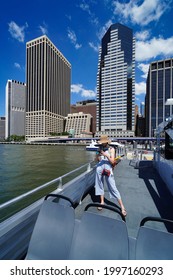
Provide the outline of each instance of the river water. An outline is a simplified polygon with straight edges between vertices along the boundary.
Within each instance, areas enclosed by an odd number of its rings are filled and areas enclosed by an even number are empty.
[[[0,147],[0,204],[9,200],[19,195],[37,187],[66,173],[86,163],[91,162],[94,158],[94,153],[92,152],[86,151],[85,146],[61,146],[57,145],[55,146],[35,145],[31,145],[1,144]],[[47,190],[47,194],[48,192],[51,190]]]

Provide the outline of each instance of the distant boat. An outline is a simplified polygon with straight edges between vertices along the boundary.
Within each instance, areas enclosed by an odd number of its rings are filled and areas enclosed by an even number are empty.
[[[99,147],[97,141],[93,140],[92,140],[90,144],[91,145],[86,146],[86,150],[89,151],[97,151]]]
[[[91,151],[97,151],[100,145],[96,140],[91,140],[93,141],[89,144],[91,145],[86,146],[86,150]],[[112,142],[108,145],[115,147],[115,148],[118,147],[124,147],[124,145],[117,142]]]
[[[124,144],[122,144],[118,142],[112,142],[108,145],[113,146],[120,147],[124,147]]]

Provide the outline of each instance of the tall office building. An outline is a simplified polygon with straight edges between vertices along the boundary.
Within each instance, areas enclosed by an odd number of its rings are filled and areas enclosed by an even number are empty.
[[[144,117],[145,115],[145,104],[146,103],[142,102],[140,104],[140,115]]]
[[[133,36],[133,30],[121,24],[117,23],[110,26],[110,27],[102,39],[99,55],[97,79],[97,134],[107,133],[110,136],[132,136],[134,131],[135,91],[135,40]]]
[[[64,131],[64,119],[70,111],[70,95],[71,73],[71,65],[63,55],[47,37],[48,36],[42,36],[27,43],[26,48],[27,68],[26,71],[27,91],[26,114],[26,138],[46,137],[51,135],[51,133],[58,133]]]
[[[5,121],[6,121],[5,117],[0,117],[0,140],[4,140],[5,138]]]
[[[173,97],[173,59],[168,59],[164,60],[156,61],[150,64],[149,70],[147,78],[147,86],[145,103],[146,109],[145,107],[146,129],[146,136],[152,137],[155,133],[155,131],[159,124],[163,122],[166,118],[173,114],[173,106],[169,106],[165,105],[166,100]]]
[[[25,135],[25,123],[26,103],[26,84],[15,80],[8,80],[6,86],[6,123],[5,134],[5,138],[7,138],[12,135],[23,136]]]

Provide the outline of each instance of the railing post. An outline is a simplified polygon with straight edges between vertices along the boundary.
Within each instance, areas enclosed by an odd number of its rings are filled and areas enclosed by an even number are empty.
[[[91,164],[89,163],[87,167],[87,172],[90,172],[91,170]]]
[[[142,162],[142,150],[140,150],[140,159]]]
[[[62,177],[59,177],[59,183],[57,187],[57,189],[62,190],[63,188],[62,181]]]

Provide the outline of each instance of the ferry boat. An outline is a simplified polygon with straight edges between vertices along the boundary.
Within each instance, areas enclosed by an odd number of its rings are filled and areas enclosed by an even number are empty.
[[[99,147],[97,144],[99,144],[96,142],[98,141],[92,140],[90,144],[86,146],[86,150],[89,151],[97,151]]]
[[[95,168],[94,162],[89,166],[91,167],[71,181],[63,185],[59,184],[57,190],[27,207],[4,221],[0,225],[0,259],[79,259],[173,259],[173,198],[171,192],[168,186],[158,174],[156,167],[157,163],[153,161],[131,159],[123,158],[116,167],[114,171],[117,186],[120,192],[128,214],[125,220],[115,200],[109,198],[106,186],[105,187],[105,203],[101,212],[96,209],[100,205],[98,199],[94,194]],[[61,182],[62,178],[58,178],[53,181],[38,188],[44,188],[46,185]],[[18,200],[9,202],[0,206],[1,210],[7,207]],[[168,178],[168,166],[171,164],[167,162],[163,173],[167,172],[167,180]],[[171,173],[173,169],[173,165],[170,166]],[[27,193],[23,197],[28,197]]]
[[[97,141],[96,140],[92,140],[89,146],[88,144],[86,147],[86,150],[91,151],[97,151],[99,149],[99,145]],[[120,147],[118,148],[123,148],[124,146],[124,145],[118,142],[113,142],[113,140],[110,144],[110,146],[112,146],[117,148]]]
[[[75,177],[75,178],[64,184],[62,180],[74,172],[70,172],[27,193],[10,201],[0,205],[0,211],[8,211],[8,207],[23,199],[27,199],[31,194],[47,187],[53,184],[57,184],[57,189],[15,214],[0,223],[0,259],[53,260],[153,260],[161,259],[166,260],[173,260],[173,185],[172,181],[173,167],[173,160],[162,158],[157,149],[154,153],[154,160],[142,160],[134,153],[130,159],[127,152],[123,158],[122,158],[114,170],[115,179],[117,187],[121,193],[122,199],[127,211],[126,219],[123,217],[116,201],[110,198],[107,189],[105,185],[105,204],[101,205],[94,191],[96,164],[93,162],[87,165],[79,167],[75,172],[83,171]],[[102,211],[98,211],[97,207],[102,207]]]

